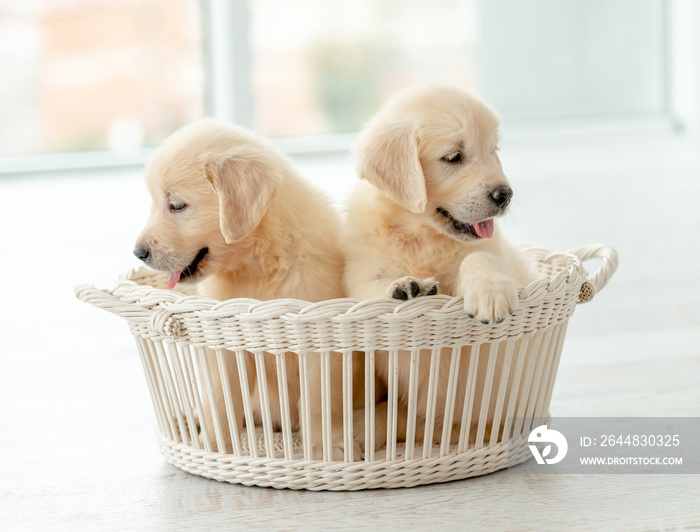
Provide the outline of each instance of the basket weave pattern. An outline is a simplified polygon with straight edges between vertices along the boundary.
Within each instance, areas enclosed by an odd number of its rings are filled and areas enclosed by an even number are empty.
[[[402,302],[387,299],[367,301],[342,299],[311,303],[295,300],[258,301],[247,299],[220,301],[163,289],[162,273],[140,270],[108,292],[86,285],[76,286],[76,295],[82,300],[126,319],[137,343],[156,414],[160,450],[169,461],[185,471],[222,481],[279,488],[346,490],[382,487],[402,487],[464,478],[488,473],[528,459],[527,439],[531,426],[516,423],[513,418],[546,417],[568,322],[577,303],[588,301],[605,286],[617,267],[617,254],[611,249],[597,244],[561,254],[530,246],[523,249],[536,266],[541,278],[521,291],[516,312],[501,324],[482,324],[465,315],[462,299],[440,295]],[[397,441],[394,420],[385,445],[367,446],[363,457],[353,454],[352,445],[346,445],[344,461],[332,461],[324,440],[324,460],[314,460],[302,435],[309,426],[302,407],[301,432],[293,431],[289,419],[290,398],[281,393],[282,411],[288,411],[281,430],[275,431],[263,407],[262,422],[255,425],[247,398],[242,412],[237,412],[227,403],[228,427],[237,418],[247,421],[242,431],[232,429],[233,452],[226,452],[221,423],[214,419],[213,427],[200,426],[205,401],[212,398],[212,377],[204,358],[214,350],[221,366],[227,364],[222,353],[234,353],[240,365],[252,364],[264,372],[263,357],[276,356],[279,390],[286,390],[287,375],[284,360],[291,352],[299,357],[303,404],[305,359],[314,356],[343,358],[344,442],[353,442],[352,353],[364,352],[367,390],[373,390],[375,357],[388,356],[390,369],[423,356],[431,357],[431,367],[439,367],[441,357],[458,365],[460,353],[472,353],[466,385],[451,375],[444,404],[435,405],[435,392],[428,398],[427,445],[411,438]],[[441,434],[432,434],[434,422],[443,414],[446,421],[454,414],[458,386],[465,386],[460,434],[450,434],[452,423],[445,423]],[[365,399],[366,443],[374,440],[374,405],[369,392]],[[602,264],[594,276],[589,279],[581,261],[591,258],[601,258]],[[476,381],[476,366],[481,356],[487,376],[480,394]],[[399,390],[389,382],[388,403],[396,405]],[[259,398],[264,406],[267,397],[264,374]],[[431,368],[431,386],[436,382]]]

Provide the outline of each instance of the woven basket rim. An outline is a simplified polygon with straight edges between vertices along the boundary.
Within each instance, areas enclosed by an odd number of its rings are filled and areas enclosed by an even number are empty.
[[[616,269],[618,256],[612,248],[598,244],[582,247],[567,253],[531,246],[519,246],[535,266],[540,278],[520,290],[518,303],[510,317],[500,322],[482,322],[469,317],[463,306],[463,298],[440,295],[413,299],[405,302],[388,298],[368,300],[342,298],[312,303],[294,299],[276,299],[264,301],[240,298],[222,301],[141,284],[123,276],[113,290],[101,290],[89,285],[78,285],[74,293],[81,300],[126,319],[132,329],[140,327],[142,334],[229,348],[239,344],[242,339],[254,342],[251,351],[264,350],[268,330],[276,333],[270,352],[289,349],[291,345],[302,350],[324,350],[329,348],[329,327],[335,328],[335,345],[341,351],[355,349],[356,342],[346,342],[348,335],[366,338],[362,331],[367,327],[386,326],[388,338],[400,333],[411,349],[435,344],[429,332],[432,328],[450,326],[448,345],[460,343],[466,338],[482,341],[492,341],[502,338],[515,338],[569,318],[577,304],[589,301],[605,285]],[[164,273],[142,268],[129,275],[139,277],[138,282],[163,283]],[[591,258],[602,259],[602,265],[590,279],[581,262]],[[414,327],[420,320],[422,331]],[[280,322],[285,323],[285,329],[280,328]],[[293,336],[297,343],[289,343]]]
[[[145,277],[159,275],[159,273],[143,267],[131,271],[120,277],[112,290],[99,290],[125,302],[147,309],[166,308],[172,315],[192,313],[205,313],[213,317],[227,317],[245,313],[258,320],[268,319],[295,313],[297,318],[315,320],[321,317],[328,319],[344,316],[354,320],[388,314],[409,318],[429,312],[446,314],[463,312],[463,298],[439,294],[434,296],[403,301],[384,298],[361,300],[354,298],[338,298],[315,302],[289,298],[262,300],[243,298],[221,300],[138,283],[134,279],[141,275]],[[520,246],[530,257],[541,263],[552,264],[558,261],[562,263],[553,277],[538,279],[519,291],[519,306],[533,307],[537,305],[541,299],[554,293],[572,290],[578,291],[585,280],[586,273],[578,256],[564,252],[556,252],[543,248],[528,246]],[[76,295],[83,300],[80,292],[92,287],[81,285],[76,288]]]

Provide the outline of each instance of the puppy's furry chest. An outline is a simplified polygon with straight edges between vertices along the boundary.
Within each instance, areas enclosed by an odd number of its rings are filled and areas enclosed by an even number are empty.
[[[439,284],[439,293],[450,295],[454,295],[457,282],[461,257],[449,256],[434,256],[432,257],[416,257],[408,260],[404,265],[403,269],[411,276],[421,278],[434,278]]]
[[[408,244],[407,242],[397,248],[395,253],[388,253],[397,270],[402,274],[420,278],[435,278],[439,284],[439,292],[443,294],[454,295],[456,287],[461,261],[467,254],[467,250],[459,242],[442,241],[431,238],[417,238]]]
[[[268,300],[276,297],[274,293],[270,288],[270,282],[258,276],[249,276],[218,274],[213,274],[199,283],[198,292],[206,296],[224,300],[238,298],[246,298],[262,300]]]

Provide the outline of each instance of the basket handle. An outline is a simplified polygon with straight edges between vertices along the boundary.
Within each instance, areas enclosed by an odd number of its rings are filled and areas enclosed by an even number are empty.
[[[153,310],[142,306],[126,302],[115,296],[109,290],[102,290],[90,285],[82,284],[75,287],[74,292],[77,298],[98,308],[106,310],[130,322],[141,323],[148,323],[155,332],[173,339],[179,339],[181,331],[179,323],[170,312],[161,308]]]
[[[576,256],[583,262],[590,259],[600,259],[602,262],[599,268],[591,277],[586,279],[581,287],[579,298],[579,303],[584,303],[589,301],[600,291],[604,288],[615,272],[618,266],[619,259],[616,250],[608,246],[601,244],[592,244],[574,248],[568,252]]]

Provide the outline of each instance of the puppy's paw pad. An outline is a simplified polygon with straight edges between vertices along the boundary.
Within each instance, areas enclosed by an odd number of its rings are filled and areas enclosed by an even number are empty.
[[[432,278],[423,279],[407,276],[394,280],[390,285],[388,289],[388,296],[394,299],[403,300],[413,299],[417,297],[435,295],[438,293],[438,283]]]
[[[421,295],[429,296],[436,295],[437,295],[438,291],[438,287],[437,282],[432,281],[432,279],[428,279],[429,283],[425,285],[427,286],[425,288],[425,293]]]
[[[388,290],[390,297],[395,299],[404,300],[412,299],[418,296],[420,291],[420,287],[418,283],[418,279],[406,276],[402,278],[398,279],[391,283]]]

